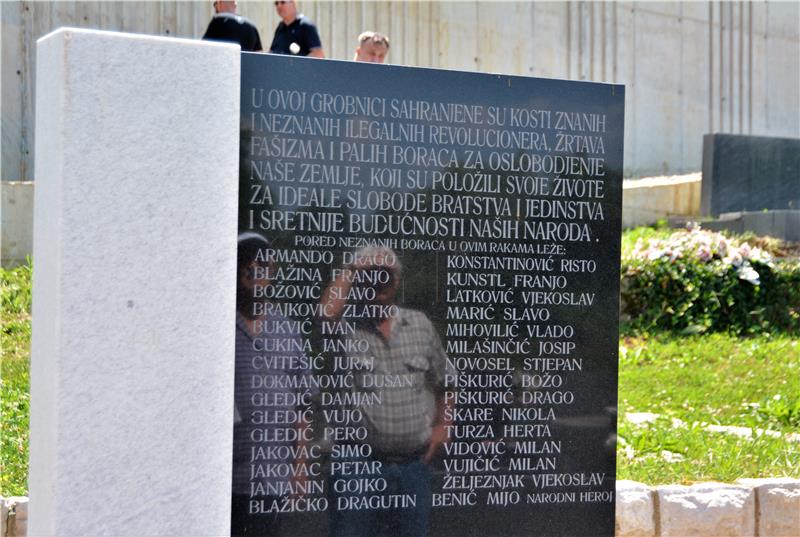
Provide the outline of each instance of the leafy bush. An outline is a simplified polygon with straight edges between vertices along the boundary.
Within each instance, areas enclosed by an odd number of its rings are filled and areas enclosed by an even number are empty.
[[[687,333],[702,333],[708,331],[730,331],[736,333],[750,333],[777,331],[800,332],[800,263],[776,260],[766,252],[743,241],[696,227],[676,232],[664,239],[638,240],[633,250],[622,259],[622,290],[623,312],[631,317],[631,327],[641,330],[662,329]]]

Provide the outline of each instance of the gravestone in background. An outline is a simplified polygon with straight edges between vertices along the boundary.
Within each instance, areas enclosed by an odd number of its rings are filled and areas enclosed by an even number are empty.
[[[240,322],[237,330],[236,417],[233,519],[269,534],[324,535],[337,528],[346,535],[417,532],[432,535],[614,535],[614,513],[620,230],[624,90],[621,86],[259,55],[242,54],[240,231],[265,237],[254,262],[238,270]],[[437,409],[443,413],[445,446],[431,454],[426,443]],[[390,248],[403,267],[399,275],[391,253],[361,250],[366,246]],[[341,305],[342,318],[326,308]]]
[[[718,216],[725,213],[771,210],[800,210],[800,139],[721,134],[706,134],[703,140],[703,167],[701,191],[701,213],[707,216]]]

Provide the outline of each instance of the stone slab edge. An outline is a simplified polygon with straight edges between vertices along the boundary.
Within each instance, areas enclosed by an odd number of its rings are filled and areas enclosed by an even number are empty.
[[[33,336],[31,357],[30,514],[28,527],[32,535],[221,535],[229,533],[235,307],[235,275],[238,189],[240,57],[238,45],[64,28],[43,37],[37,44],[36,160],[37,180],[34,208]],[[82,506],[92,505],[90,517]]]

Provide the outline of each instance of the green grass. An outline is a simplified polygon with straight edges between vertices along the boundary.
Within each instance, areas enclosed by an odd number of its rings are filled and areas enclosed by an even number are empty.
[[[0,362],[0,496],[23,495],[27,494],[29,390],[29,352],[31,328],[30,322],[31,288],[31,267],[28,265],[9,270],[0,269],[0,303],[2,307],[2,332],[0,342],[2,349],[2,362]]]
[[[633,250],[637,240],[641,239],[646,245],[648,240],[653,239],[667,239],[675,230],[666,226],[666,222],[661,221],[654,226],[645,226],[629,229],[622,232],[621,251],[623,258],[630,254]]]
[[[765,336],[738,338],[723,333],[703,336],[681,337],[663,335],[646,338],[622,338],[620,356],[618,477],[655,484],[714,480],[730,482],[743,477],[800,476],[800,442],[789,442],[784,435],[800,432],[800,342],[787,336]],[[757,428],[781,432],[785,437],[775,438],[764,435],[747,438],[705,430],[704,424]],[[629,412],[651,412],[660,416],[654,423],[634,425],[624,419]],[[663,455],[664,451],[680,455],[683,460],[668,462]],[[675,426],[672,419],[680,420],[684,425]]]
[[[716,480],[729,482],[742,477],[800,476],[800,444],[768,437],[744,438],[705,431],[701,423],[769,429],[785,434],[800,433],[800,342],[788,336],[770,335],[742,338],[724,334],[685,337],[665,334],[642,336],[625,335],[620,341],[620,354],[618,478],[654,484]],[[26,495],[29,393],[30,289],[31,268],[26,266],[11,270],[0,269],[0,299],[2,303],[2,363],[0,367],[1,426],[0,443],[0,496]],[[623,419],[629,412],[651,412],[661,416],[653,423],[635,426]],[[662,452],[681,455],[682,460],[667,462]],[[639,236],[662,232],[639,228]],[[672,418],[680,419],[686,426],[673,427]]]
[[[789,258],[794,259],[800,257],[800,244],[787,242],[771,237],[758,236],[749,232],[738,234],[722,231],[723,235],[734,237],[755,247],[759,247],[777,259]],[[624,230],[622,234],[621,251],[623,259],[633,251],[637,240],[641,239],[646,244],[651,239],[664,240],[669,238],[677,229],[668,227],[666,221],[659,221],[655,226],[645,226]]]

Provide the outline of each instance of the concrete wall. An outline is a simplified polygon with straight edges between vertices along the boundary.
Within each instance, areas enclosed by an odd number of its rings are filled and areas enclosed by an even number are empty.
[[[27,256],[31,255],[33,250],[33,209],[34,187],[33,182],[22,182],[0,181],[1,217],[2,223],[1,228],[0,249],[2,253],[0,266],[7,267],[25,262]]]
[[[668,220],[672,217],[695,217],[699,220],[700,208],[701,174],[696,173],[679,176],[663,177],[655,177],[624,181],[623,188],[623,202],[622,223],[623,229],[646,225],[651,225],[660,220]]]
[[[387,32],[392,40],[390,62],[407,65],[623,83],[627,86],[625,177],[687,173],[700,170],[703,133],[718,132],[800,137],[800,4],[796,2],[551,2],[351,2],[301,1],[301,9],[317,22],[328,57],[350,60],[357,35],[366,28]],[[194,38],[202,36],[212,11],[211,2],[52,2],[2,1],[2,180],[33,180],[33,104],[35,40],[61,25]],[[240,12],[258,24],[264,43],[269,43],[278,20],[271,2],[240,2]]]

